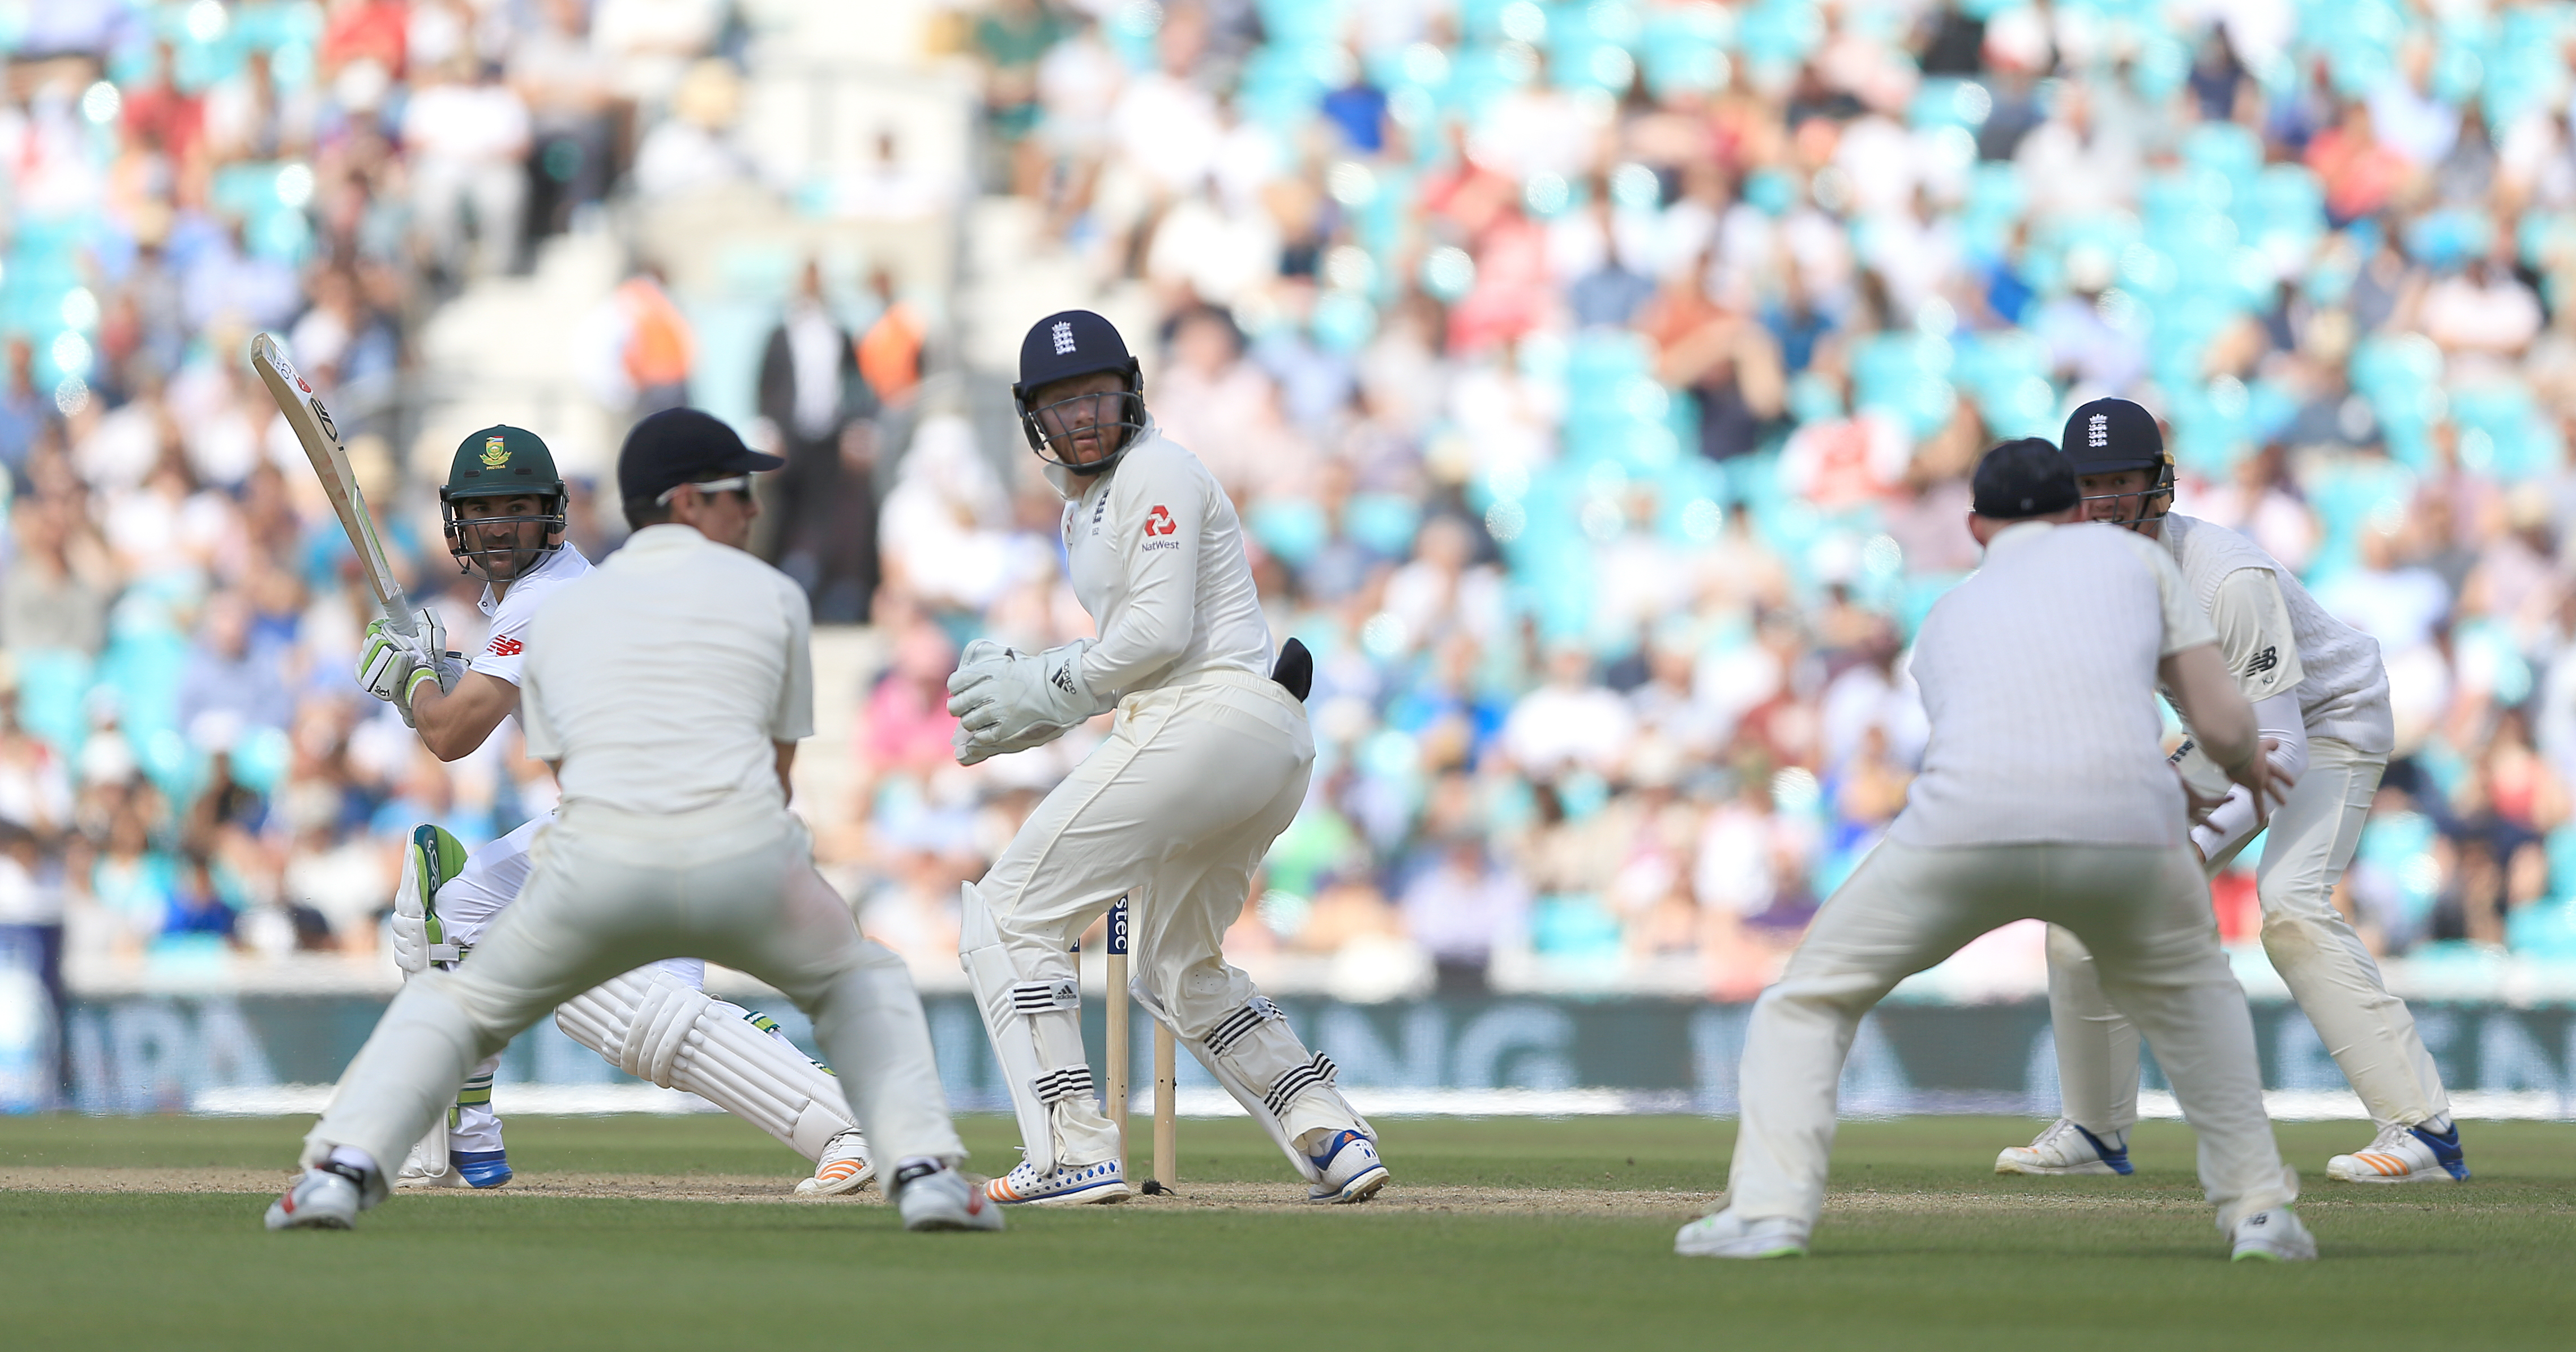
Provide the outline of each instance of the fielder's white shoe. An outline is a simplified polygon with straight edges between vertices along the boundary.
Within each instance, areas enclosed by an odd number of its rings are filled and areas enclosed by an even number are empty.
[[[328,1165],[308,1170],[266,1211],[265,1224],[270,1231],[291,1228],[350,1229],[358,1212],[363,1209],[363,1176],[347,1165]]]
[[[2290,1207],[2279,1207],[2250,1215],[2238,1221],[2232,1232],[2232,1261],[2313,1261],[2319,1256],[2315,1240]]]
[[[1070,1205],[1123,1203],[1131,1196],[1119,1161],[1112,1159],[1095,1164],[1060,1168],[1043,1175],[1024,1159],[1006,1177],[990,1179],[985,1188],[992,1201],[1008,1205]]]
[[[2133,1171],[2126,1147],[2126,1133],[2117,1133],[2105,1140],[2063,1116],[2037,1136],[2029,1146],[2007,1148],[1999,1154],[1995,1167],[1997,1174],[2060,1175],[2130,1175]]]
[[[1362,1202],[1375,1195],[1391,1178],[1381,1161],[1370,1138],[1356,1130],[1344,1130],[1334,1134],[1309,1156],[1321,1174],[1321,1180],[1310,1186],[1309,1202],[1324,1204],[1344,1204]]]
[[[2337,1181],[2372,1183],[2400,1183],[2420,1181],[2466,1181],[2470,1176],[2460,1141],[2456,1123],[2438,1134],[2423,1127],[2388,1126],[2381,1129],[2367,1148],[2360,1152],[2334,1156],[2328,1162],[2327,1175]]]
[[[1002,1230],[1005,1224],[1000,1207],[988,1200],[983,1189],[965,1180],[955,1168],[926,1161],[915,1161],[898,1170],[891,1190],[907,1231]]]
[[[869,1156],[863,1136],[855,1127],[841,1132],[828,1141],[812,1177],[799,1182],[795,1190],[799,1196],[835,1196],[855,1192],[875,1177],[876,1169]]]
[[[1689,1223],[1678,1232],[1674,1248],[1677,1255],[1739,1259],[1802,1257],[1807,1253],[1808,1226],[1790,1218],[1741,1219],[1728,1208]]]

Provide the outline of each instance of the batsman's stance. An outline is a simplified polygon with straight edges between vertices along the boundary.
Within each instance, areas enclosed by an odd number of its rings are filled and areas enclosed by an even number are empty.
[[[2376,1123],[2376,1137],[2362,1150],[2329,1158],[2329,1179],[2371,1183],[2466,1180],[2470,1175],[2440,1076],[2403,1001],[2389,992],[2366,948],[2330,897],[2350,859],[2394,741],[2387,676],[2374,640],[2329,616],[2285,568],[2240,533],[2170,512],[2175,476],[2152,414],[2126,399],[2100,399],[2077,408],[2065,426],[2061,449],[2079,478],[2087,519],[2122,526],[2161,543],[2179,566],[2190,598],[2213,622],[2229,669],[2254,707],[2275,764],[2300,780],[2270,822],[2256,876],[2265,951]],[[2094,964],[2074,934],[2052,926],[2047,948],[2063,1116],[2027,1147],[2007,1148],[1996,1161],[1999,1174],[2128,1174],[2127,1135],[2137,1118],[2139,1034],[2105,997]],[[2233,861],[2259,830],[2251,806],[2238,788],[2193,829],[2192,843],[2209,872]],[[2192,756],[2183,767],[2204,789],[2223,788],[2205,756]]]
[[[472,754],[519,707],[531,620],[557,590],[591,572],[590,562],[564,541],[566,488],[543,441],[527,430],[495,425],[471,434],[459,445],[440,495],[448,547],[463,571],[486,581],[479,608],[491,620],[486,644],[461,663],[445,652],[444,628],[428,608],[416,612],[417,645],[378,620],[366,632],[357,677],[370,694],[393,703],[440,760]],[[556,1019],[561,1030],[624,1070],[662,1085],[694,1092],[762,1128],[818,1166],[799,1192],[830,1195],[856,1190],[874,1176],[864,1139],[846,1113],[832,1073],[812,1063],[761,1016],[704,994],[704,961],[683,957],[625,973],[566,1002]],[[407,849],[392,922],[394,959],[407,976],[463,962],[529,877],[532,840],[554,816],[550,812],[467,856],[455,838],[432,824],[416,826]],[[497,1187],[513,1177],[490,1096],[497,1051],[472,1070],[449,1116],[414,1147],[395,1181],[403,1187]]]
[[[1244,972],[1225,963],[1219,941],[1244,904],[1256,866],[1302,804],[1315,751],[1302,701],[1313,671],[1302,644],[1288,643],[1276,668],[1233,504],[1198,459],[1160,434],[1144,411],[1139,366],[1106,318],[1070,310],[1041,319],[1024,340],[1014,394],[1025,433],[1066,505],[1061,524],[1073,587],[1101,636],[1028,655],[979,639],[949,682],[961,764],[1040,745],[1101,712],[1117,711],[1111,734],[1042,802],[983,879],[963,888],[962,957],[1014,1100],[1026,1157],[989,1192],[1002,1203],[1076,1204],[1126,1199],[1117,1132],[1097,1102],[1081,1036],[1072,942],[1122,894],[1130,898],[1136,971],[1131,989],[1270,1134],[1324,1204],[1363,1201],[1387,1182],[1372,1130],[1335,1089],[1333,1062],[1308,1051]]]
[[[647,962],[700,953],[770,981],[813,1016],[819,1040],[846,1074],[832,1083],[895,1168],[888,1189],[908,1229],[1000,1229],[1000,1212],[953,1167],[966,1155],[948,1115],[919,998],[899,957],[859,935],[847,907],[813,869],[808,833],[786,804],[795,745],[813,731],[809,619],[802,589],[741,550],[754,516],[749,471],[778,463],[749,451],[721,421],[683,408],[641,422],[621,450],[619,486],[636,533],[608,564],[564,584],[531,621],[521,709],[530,754],[554,766],[563,792],[560,814],[537,835],[521,895],[492,921],[467,962],[410,980],[388,1009],[305,1142],[302,1177],[267,1213],[269,1228],[343,1228],[386,1195],[385,1163],[432,1124],[467,1073],[536,1019],[583,991]],[[711,1044],[683,1030],[693,1052]]]

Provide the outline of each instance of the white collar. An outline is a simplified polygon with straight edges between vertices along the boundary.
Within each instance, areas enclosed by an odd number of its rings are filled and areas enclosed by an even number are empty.
[[[2017,547],[2019,543],[2035,540],[2043,533],[2060,524],[2040,519],[2030,519],[2013,522],[2005,526],[1989,539],[1985,547],[1986,554],[1990,557],[2007,546],[2008,542]]]
[[[560,556],[572,550],[571,542],[565,541],[552,550],[540,552],[536,564],[525,574],[512,580],[513,587],[542,576],[559,564]],[[487,617],[494,615],[501,603],[495,596],[491,584],[486,582],[477,605],[480,612]]]
[[[1080,475],[1061,465],[1042,458],[1042,475],[1067,503],[1080,502],[1095,484],[1104,483],[1115,474],[1117,465],[1093,475]],[[1121,462],[1141,447],[1147,440],[1159,436],[1159,426],[1148,411],[1141,428],[1120,455]]]
[[[633,531],[620,552],[640,551],[644,554],[679,551],[702,546],[711,546],[715,543],[693,526],[677,522],[660,522]]]

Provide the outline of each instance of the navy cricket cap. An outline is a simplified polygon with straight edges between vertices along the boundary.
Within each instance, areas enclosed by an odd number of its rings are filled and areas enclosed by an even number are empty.
[[[2051,515],[2075,506],[2079,499],[2076,474],[2066,457],[2044,438],[2024,438],[2002,443],[1989,450],[1977,465],[1972,479],[1973,513],[1994,520],[2017,520]]]
[[[2065,423],[2061,441],[2062,452],[2078,476],[2160,468],[2164,462],[2164,444],[2156,419],[2144,407],[2127,399],[2109,397],[2092,400],[2076,408]]]
[[[781,458],[749,449],[730,425],[706,412],[690,408],[676,408],[655,413],[638,422],[629,432],[620,451],[617,470],[620,497],[624,502],[649,501],[680,485],[741,473],[779,469],[785,462]]]
[[[1137,365],[1116,327],[1104,317],[1089,310],[1069,310],[1052,314],[1036,322],[1024,337],[1019,360],[1019,380],[1014,391],[1024,398],[1038,387],[1062,379],[1108,371],[1132,373]]]

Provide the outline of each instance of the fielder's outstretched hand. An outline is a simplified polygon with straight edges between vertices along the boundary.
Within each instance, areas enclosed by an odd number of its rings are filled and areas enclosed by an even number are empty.
[[[2296,774],[2287,767],[2276,763],[2275,756],[2281,745],[2278,740],[2267,738],[2261,741],[2257,754],[2241,766],[2226,771],[2230,779],[2247,790],[2251,797],[2258,828],[2267,821],[2270,810],[2285,799],[2297,781]]]

